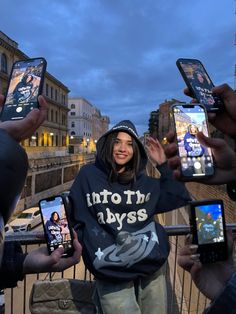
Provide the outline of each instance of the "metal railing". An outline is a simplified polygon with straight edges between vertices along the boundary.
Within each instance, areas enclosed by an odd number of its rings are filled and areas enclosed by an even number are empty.
[[[191,231],[188,225],[177,225],[175,226],[165,226],[165,229],[168,235],[171,248],[170,254],[168,260],[168,265],[166,274],[167,278],[168,296],[168,314],[202,313],[205,308],[209,304],[209,300],[204,297],[196,287],[191,279],[190,275],[177,265],[178,248],[184,245],[185,236]],[[5,289],[5,314],[30,314],[29,307],[29,297],[33,282],[38,279],[59,278],[75,278],[85,280],[89,280],[93,279],[90,273],[87,272],[82,261],[80,263],[61,273],[50,273],[27,275],[23,281],[19,283],[17,287],[13,289]],[[45,243],[44,238],[42,233],[30,232],[8,234],[5,241],[20,241],[24,251],[27,252]],[[236,224],[227,224],[227,228],[230,229],[236,230]]]

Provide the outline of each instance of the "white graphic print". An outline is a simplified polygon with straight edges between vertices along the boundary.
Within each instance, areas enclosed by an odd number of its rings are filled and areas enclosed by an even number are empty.
[[[156,233],[155,222],[151,222],[148,226],[136,232],[131,233],[124,231],[119,232],[116,239],[116,243],[104,249],[103,250],[99,247],[95,254],[97,256],[93,263],[96,269],[109,266],[120,266],[129,268],[129,267],[143,259],[150,254],[156,244],[159,244],[159,240]]]

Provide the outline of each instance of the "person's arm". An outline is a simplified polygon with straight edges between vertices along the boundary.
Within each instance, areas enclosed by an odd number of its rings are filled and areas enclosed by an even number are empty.
[[[5,243],[4,248],[4,252],[2,262],[0,269],[0,289],[13,288],[17,286],[17,282],[23,280],[26,274],[40,273],[53,272],[60,272],[76,264],[80,261],[81,256],[82,248],[78,240],[75,231],[74,236],[73,245],[75,250],[73,256],[66,258],[62,256],[64,252],[63,248],[61,247],[57,249],[49,256],[46,246],[42,246],[34,250],[27,253],[23,253],[22,249],[19,243],[10,241]]]
[[[15,121],[8,121],[0,122],[0,129],[2,129],[6,131],[12,138],[19,142],[32,136],[39,126],[43,123],[46,118],[47,114],[47,104],[43,96],[41,94],[38,98],[39,105],[39,109],[33,109],[24,119]],[[2,106],[4,101],[4,97],[0,94],[0,106]]]
[[[25,258],[27,254],[23,254],[20,244],[16,242],[5,242],[4,247],[2,262],[0,269],[0,290],[3,289],[8,288],[12,288],[17,286],[17,282],[23,280],[24,276],[23,271],[23,265]]]
[[[154,166],[160,165],[166,162],[166,156],[164,150],[162,146],[158,140],[153,138],[154,137],[147,137],[147,143],[145,147],[149,160],[151,161]]]
[[[167,162],[166,162],[155,168],[157,168],[161,175],[159,180],[160,192],[160,196],[158,200],[157,207],[157,213],[160,213],[168,211],[179,208],[183,206],[186,206],[191,200],[189,193],[186,188],[184,183],[177,180],[173,178],[173,172],[168,165]]]
[[[235,181],[236,175],[236,154],[228,145],[223,139],[215,138],[208,138],[201,132],[197,133],[197,137],[199,141],[203,146],[211,148],[214,159],[215,173],[213,176],[205,178],[198,178],[194,177],[187,179],[181,178],[180,167],[180,157],[178,156],[176,143],[174,142],[175,136],[173,132],[169,132],[167,136],[169,143],[165,148],[165,152],[168,158],[168,163],[170,167],[173,171],[174,176],[178,179],[184,181],[194,181],[206,184],[223,184]]]
[[[214,113],[208,113],[208,117],[211,124],[224,133],[231,136],[236,136],[236,113],[235,109],[236,103],[236,91],[231,88],[228,84],[222,84],[222,85],[214,87],[212,90],[213,93],[220,96],[222,98],[225,107],[220,112]],[[192,97],[192,96],[188,88],[184,88],[184,93],[188,96]]]
[[[0,200],[1,204],[0,209],[0,213],[4,219],[4,223],[6,224],[13,211],[20,196],[22,190],[24,186],[28,168],[28,160],[27,155],[25,151],[5,130],[0,128]]]
[[[167,163],[167,159],[164,150],[162,146],[158,140],[151,137],[147,138],[147,143],[146,148],[148,156],[151,161],[156,167],[161,174],[160,181],[160,199],[159,197],[157,212],[163,212],[184,206],[191,200],[188,192],[186,189],[184,184],[178,181],[173,179],[173,174],[172,170],[168,167]]]
[[[82,251],[82,247],[78,240],[76,233],[74,231],[74,238],[73,242],[74,252],[72,256],[68,257],[63,257],[64,249],[61,247],[57,248],[54,252],[52,252],[50,256],[46,247],[41,247],[30,252],[29,253],[24,260],[23,267],[23,274],[41,273],[48,272],[60,272],[76,264],[80,261]]]
[[[197,254],[197,250],[198,246],[191,244],[191,239],[189,236],[186,240],[186,245],[179,250],[178,263],[182,268],[190,273],[193,280],[197,288],[208,298],[213,302],[217,300],[224,291],[230,279],[236,270],[234,263],[232,254],[233,250],[233,238],[232,234],[229,230],[227,233],[228,247],[228,259],[224,261],[214,263],[202,264],[199,259],[199,254]]]
[[[0,122],[0,192],[1,208],[0,213],[3,217],[6,224],[20,196],[20,194],[23,188],[27,173],[28,167],[28,159],[25,150],[16,142],[18,142],[31,136],[43,122],[46,119],[47,105],[42,95],[38,97],[40,108],[32,110],[24,119],[17,121],[8,121]],[[0,106],[3,106],[4,97],[0,94]]]
[[[211,304],[203,313],[204,314],[220,314],[225,313],[230,314],[230,313],[234,314],[235,313],[236,305],[236,271],[232,276],[227,282],[222,292]]]

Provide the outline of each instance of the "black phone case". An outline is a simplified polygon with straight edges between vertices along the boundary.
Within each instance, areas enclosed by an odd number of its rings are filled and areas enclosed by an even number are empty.
[[[175,122],[174,112],[173,110],[179,106],[183,107],[184,108],[193,108],[196,104],[204,109],[204,106],[201,104],[197,104],[189,103],[191,104],[183,103],[175,103],[177,104],[173,104],[170,108],[170,112],[172,128],[174,129],[175,133],[177,133],[176,120]],[[197,177],[195,176],[194,178],[195,180],[210,177],[214,175],[214,162],[212,165],[212,173],[208,174],[204,174],[200,175]],[[188,175],[184,173],[183,173],[182,169],[180,169],[182,177],[190,180],[190,182],[193,177],[194,176],[190,174]],[[178,148],[178,155],[179,153],[179,145],[176,137],[176,140]],[[207,125],[208,130],[209,132],[209,129]]]
[[[190,83],[190,81],[182,67],[181,63],[188,64],[188,63],[197,64],[201,66],[205,75],[206,75],[208,79],[212,85],[213,88],[214,86],[214,85],[209,75],[201,61],[197,59],[179,58],[176,62],[176,64],[183,78],[185,83],[190,91],[192,97],[197,99],[198,102],[203,104],[205,107],[208,112],[217,112],[221,110],[223,110],[224,106],[222,99],[219,96],[213,95],[213,98],[215,102],[214,105],[204,104],[202,102],[195,92]]]
[[[53,200],[57,197],[58,197],[62,198],[65,210],[66,218],[67,218],[68,226],[70,234],[71,240],[71,248],[67,250],[63,256],[63,257],[67,257],[72,256],[74,252],[73,243],[74,236],[73,231],[71,227],[68,211],[68,201],[67,196],[62,194],[63,195],[57,195],[52,197],[46,198],[39,200],[38,204],[39,206],[42,220],[44,232],[45,238],[46,241],[49,254],[51,254],[52,253],[50,249],[50,243],[49,243],[46,231],[46,227],[44,221],[43,212],[41,206],[41,201],[48,201]]]
[[[189,207],[189,219],[190,227],[193,237],[192,243],[198,245],[198,251],[197,251],[200,255],[200,261],[203,263],[213,263],[218,261],[222,261],[226,260],[228,256],[227,239],[225,221],[223,201],[221,200],[203,200],[201,201],[194,201],[190,202]],[[224,242],[215,242],[208,244],[199,244],[199,240],[196,219],[196,208],[197,206],[206,205],[210,205],[213,204],[220,204],[222,209],[222,221],[224,237]]]
[[[33,109],[38,107],[38,102],[37,100],[30,105],[25,106],[22,108],[22,112],[18,113],[16,109],[19,105],[20,104],[16,104],[15,106],[11,105],[11,107],[7,107],[7,96],[2,110],[0,116],[0,120],[3,121],[14,120],[12,121],[24,119],[23,118]],[[42,62],[42,72],[40,78],[40,83],[38,87],[37,93],[37,97],[42,94],[44,82],[44,80],[47,64],[46,60],[42,57],[37,57],[39,58],[35,58],[23,60],[19,60],[15,62],[14,63],[12,67],[11,72],[8,83],[7,91],[7,95],[9,94],[9,90],[12,79],[12,75],[16,64],[21,62],[26,63],[30,63],[37,60],[41,60]]]

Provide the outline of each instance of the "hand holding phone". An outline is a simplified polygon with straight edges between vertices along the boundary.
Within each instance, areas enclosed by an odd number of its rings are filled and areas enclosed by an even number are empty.
[[[200,261],[203,263],[207,263],[226,260],[228,256],[227,240],[225,223],[224,208],[223,201],[218,199],[214,200],[210,200],[196,201],[190,203],[190,225],[192,230],[193,236],[193,243],[198,245],[198,252],[200,255]]]
[[[212,94],[212,89],[214,86],[206,70],[203,65],[199,60],[193,59],[187,59],[181,58],[176,61],[176,64],[183,78],[193,97],[197,99],[198,102],[204,105],[207,111],[212,112],[216,112],[223,109],[224,105],[222,99],[218,96]]]
[[[7,91],[6,100],[1,113],[0,119],[1,121],[14,120],[18,120],[22,119],[33,109],[38,107],[38,97],[42,92],[45,72],[46,70],[46,60],[43,58],[36,58],[32,59],[16,61],[13,65],[11,73]]]
[[[210,135],[207,122],[207,115],[205,109],[202,105],[198,104],[188,104],[176,103],[171,108],[171,114],[173,121],[176,137],[178,149],[178,154],[180,158],[181,162],[181,167],[180,169],[182,177],[190,179],[194,177],[195,178],[201,178],[211,176],[214,174],[214,166],[212,154],[211,149],[200,144],[196,136],[199,131],[203,132],[208,138]]]
[[[48,250],[50,255],[57,247],[63,247],[65,252],[63,257],[72,256],[74,251],[73,244],[73,232],[70,226],[66,208],[65,201],[63,197],[59,195],[60,196],[56,196],[40,200],[39,202],[39,206],[43,223],[44,231],[47,243]]]

